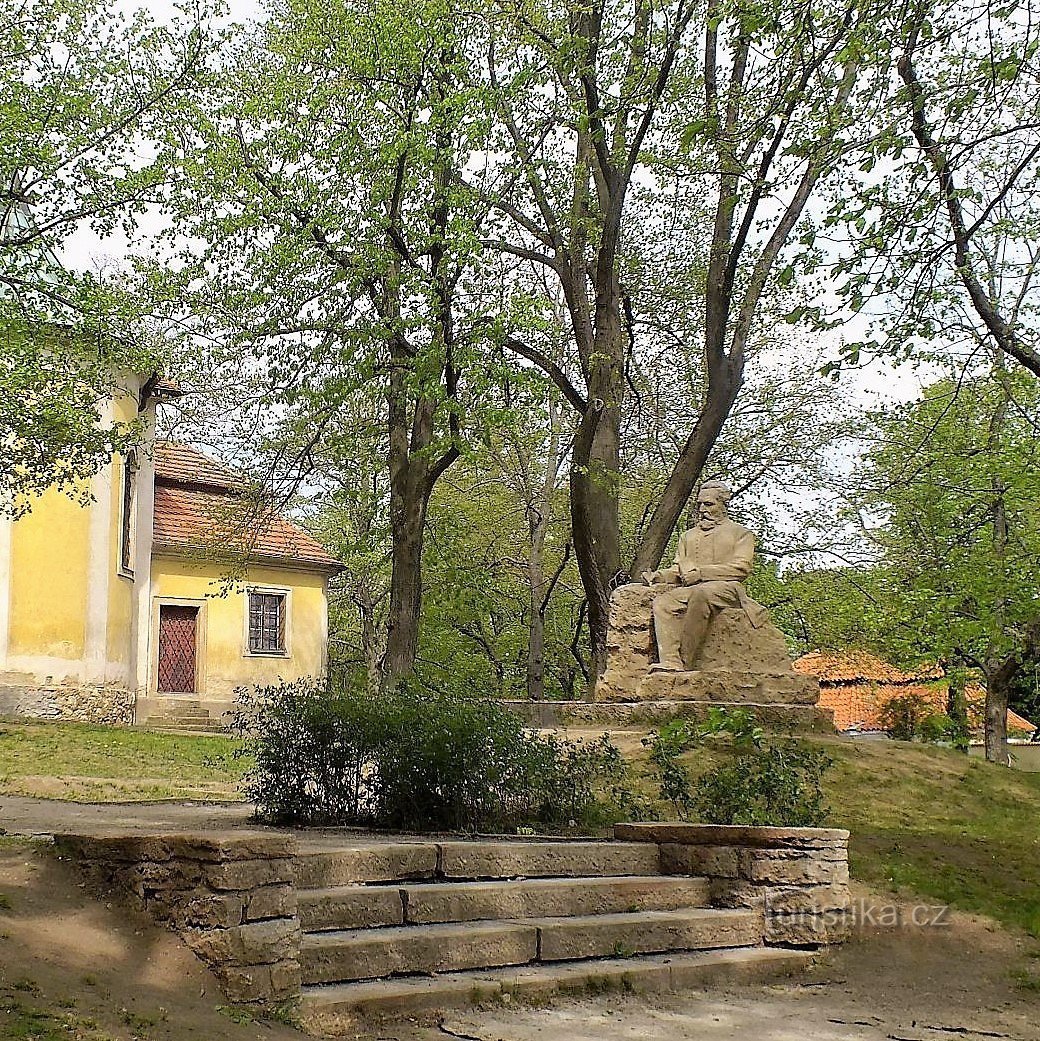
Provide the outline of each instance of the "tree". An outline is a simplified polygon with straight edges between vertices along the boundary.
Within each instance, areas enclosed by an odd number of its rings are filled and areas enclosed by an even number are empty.
[[[132,236],[138,217],[161,196],[165,175],[161,166],[149,160],[140,142],[158,108],[191,85],[212,35],[207,8],[196,5],[194,16],[161,26],[141,10],[128,19],[98,0],[0,0],[0,209],[0,401],[0,427],[6,454],[0,474],[0,513],[27,509],[30,496],[55,484],[73,495],[88,495],[82,480],[97,472],[117,448],[125,448],[137,433],[133,425],[116,425],[102,413],[120,368],[150,373],[158,363],[134,320],[134,309],[115,281],[97,273],[70,270],[58,260],[69,239],[85,228],[102,237],[118,232]]]
[[[580,418],[572,450],[570,490],[575,554],[586,592],[595,672],[605,667],[608,597],[616,580],[657,566],[742,386],[748,342],[771,288],[791,283],[796,269],[779,263],[812,194],[835,170],[861,129],[856,107],[877,91],[876,56],[886,54],[883,5],[857,0],[838,6],[801,0],[775,5],[679,0],[658,7],[639,0],[587,4],[575,2],[501,3],[492,10],[488,65],[500,129],[493,155],[501,155],[499,191],[481,195],[500,219],[500,231],[487,244],[552,273],[567,303],[580,383],[519,336],[509,346],[550,374]],[[622,561],[619,516],[621,426],[629,365],[642,320],[624,279],[647,234],[668,233],[667,225],[651,232],[629,203],[639,183],[649,183],[678,210],[709,197],[707,263],[692,268],[689,307],[702,315],[699,348],[707,378],[697,420],[675,457],[669,477],[629,564]]]
[[[908,5],[901,14],[895,37],[894,87],[877,119],[877,131],[859,169],[850,169],[844,185],[837,190],[830,223],[851,229],[850,248],[835,270],[846,279],[834,285],[843,305],[869,316],[872,327],[863,341],[846,344],[845,359],[857,364],[865,348],[902,356],[935,354],[945,363],[954,353],[968,354],[995,349],[1040,377],[1040,348],[1036,329],[1040,162],[1040,38],[1029,4],[929,0]]]
[[[243,373],[261,389],[253,401],[252,454],[266,461],[268,482],[288,497],[313,473],[317,459],[350,461],[341,443],[351,436],[348,416],[379,411],[383,426],[378,448],[385,461],[392,560],[386,645],[379,671],[389,685],[413,669],[419,641],[424,535],[429,505],[437,483],[466,450],[470,412],[482,408],[494,325],[487,316],[499,306],[493,283],[479,278],[479,230],[485,212],[456,181],[487,133],[482,86],[472,75],[473,28],[463,7],[438,0],[375,3],[361,12],[346,1],[287,0],[271,8],[271,20],[242,35],[234,49],[216,56],[207,83],[185,104],[171,107],[161,160],[177,173],[172,240],[180,250],[181,271],[155,273],[157,291],[166,294],[185,322],[190,352],[203,336],[211,343],[209,366],[214,372]]]
[[[1040,618],[1036,562],[1040,555],[1040,478],[1037,431],[1040,427],[1040,396],[1033,378],[998,368],[987,374],[943,381],[928,388],[922,399],[877,419],[878,442],[868,455],[870,479],[864,504],[881,520],[875,534],[882,553],[887,594],[902,642],[918,653],[979,670],[986,682],[986,755],[993,762],[1007,763],[1006,714],[1013,684],[1040,656]]]

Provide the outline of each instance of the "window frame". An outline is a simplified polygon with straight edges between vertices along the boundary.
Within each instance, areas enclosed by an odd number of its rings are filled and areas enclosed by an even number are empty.
[[[263,586],[249,586],[246,591],[244,617],[244,656],[264,658],[291,658],[291,589],[285,587]],[[254,597],[277,597],[281,599],[280,627],[281,646],[277,649],[254,649],[251,638],[253,605]]]
[[[137,529],[136,519],[138,490],[137,485],[138,461],[136,451],[131,449],[121,458],[120,505],[120,513],[117,573],[121,576],[132,580],[135,575],[135,556]]]

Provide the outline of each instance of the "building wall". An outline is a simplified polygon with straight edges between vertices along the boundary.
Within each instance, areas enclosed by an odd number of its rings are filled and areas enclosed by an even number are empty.
[[[148,583],[149,554],[145,552],[143,571],[131,578],[118,575],[122,516],[122,459],[117,457],[82,487],[94,497],[87,505],[54,489],[32,499],[29,511],[16,520],[0,519],[0,686],[7,688],[11,700],[19,689],[18,705],[34,704],[33,689],[56,691],[83,688],[116,687],[128,692],[137,688],[133,671],[134,602]],[[138,417],[139,376],[124,376],[117,394],[103,406],[103,420],[129,422],[144,418],[150,430],[153,409],[145,417]],[[142,524],[140,495],[135,503],[138,528]]]
[[[200,699],[209,702],[231,703],[236,686],[260,685],[324,674],[326,665],[327,625],[326,575],[316,572],[269,567],[250,566],[244,580],[227,590],[223,580],[224,570],[219,563],[157,555],[152,558],[152,600],[149,661],[149,692],[156,692],[159,606],[164,603],[192,604],[199,606],[197,666],[197,686]],[[252,655],[247,650],[247,588],[251,586],[288,592],[286,656]]]

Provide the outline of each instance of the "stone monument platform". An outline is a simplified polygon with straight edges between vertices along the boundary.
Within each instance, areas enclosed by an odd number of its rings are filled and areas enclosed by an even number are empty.
[[[649,671],[658,657],[651,616],[655,590],[641,583],[618,587],[612,596],[609,624],[607,671],[596,686],[594,701],[539,702],[507,701],[504,705],[524,717],[529,725],[545,728],[568,727],[576,728],[645,729],[675,719],[703,720],[714,706],[752,710],[759,724],[772,731],[833,733],[833,712],[818,706],[819,681],[795,672],[782,633],[768,621],[756,629],[741,608],[725,609],[715,615],[694,672]]]
[[[817,680],[794,672],[782,633],[768,621],[756,628],[742,608],[725,609],[715,614],[693,672],[650,671],[658,656],[652,621],[652,603],[657,590],[640,583],[620,586],[611,597],[608,643],[608,665],[591,702],[505,702],[505,706],[523,716],[531,726],[584,728],[643,729],[675,719],[703,720],[714,706],[752,710],[759,724],[773,731],[833,733],[833,713],[818,706],[819,688]]]
[[[649,671],[658,658],[652,623],[653,588],[642,584],[629,584],[615,589],[610,606],[607,670],[596,687],[596,703],[691,701],[741,705],[754,704],[816,706],[820,694],[817,680],[794,672],[782,633],[768,621],[756,629],[742,608],[728,608],[715,614],[694,672]]]

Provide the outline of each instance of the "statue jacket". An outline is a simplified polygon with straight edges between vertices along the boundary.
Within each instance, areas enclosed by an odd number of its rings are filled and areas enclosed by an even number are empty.
[[[724,581],[738,584],[737,596],[741,607],[756,628],[764,624],[768,617],[766,608],[754,601],[747,593],[744,584],[753,567],[755,547],[755,536],[750,530],[732,521],[726,520],[711,529],[691,528],[680,536],[673,566],[660,572],[662,580],[689,585],[689,577],[696,568],[701,581]]]

